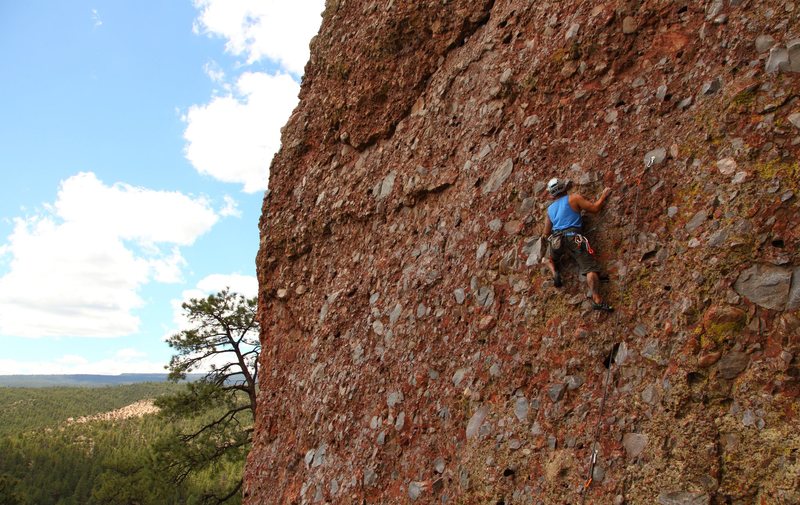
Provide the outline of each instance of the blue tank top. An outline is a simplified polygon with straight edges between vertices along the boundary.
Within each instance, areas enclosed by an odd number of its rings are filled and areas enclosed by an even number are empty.
[[[552,228],[554,232],[564,230],[568,228],[580,228],[582,225],[582,219],[580,213],[574,211],[570,206],[568,202],[569,196],[565,195],[551,203],[547,210],[548,214],[553,226]]]

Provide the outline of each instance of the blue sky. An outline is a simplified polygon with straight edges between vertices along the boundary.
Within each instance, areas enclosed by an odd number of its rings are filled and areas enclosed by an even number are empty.
[[[310,39],[318,30],[325,1],[213,0],[127,1],[40,0],[29,2],[0,2],[0,60],[5,68],[0,83],[0,370],[0,374],[161,372],[171,353],[163,339],[181,328],[180,303],[190,297],[203,296],[228,286],[251,297],[256,291],[254,260],[258,245],[257,223],[271,160],[280,145],[279,130],[294,108]]]

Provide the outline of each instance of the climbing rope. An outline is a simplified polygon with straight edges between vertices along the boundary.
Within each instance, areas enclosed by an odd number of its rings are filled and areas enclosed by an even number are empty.
[[[596,424],[592,447],[590,465],[587,479],[583,486],[581,493],[582,497],[581,503],[585,502],[586,493],[593,482],[593,475],[596,464],[598,450],[597,448],[599,436],[599,432],[602,421],[604,408],[608,394],[609,385],[611,382],[611,369],[615,360],[615,351],[612,349],[609,359],[602,399],[600,405],[598,421]]]
[[[639,196],[642,179],[646,171],[653,166],[655,160],[655,156],[651,156],[646,163],[641,175],[637,179],[634,212],[634,230],[638,229],[638,220]]]
[[[598,440],[603,419],[605,406],[608,396],[609,386],[611,382],[612,368],[616,360],[616,355],[620,344],[616,342],[612,348],[608,358],[606,377],[597,420],[593,437],[591,455],[587,479],[583,485],[581,491],[581,504],[585,503],[586,495],[593,482],[593,476],[596,465],[598,452]],[[639,196],[642,179],[646,170],[652,167],[655,160],[655,156],[651,156],[647,162],[641,176],[637,177],[636,189],[634,202],[634,221],[633,219],[634,231],[638,228],[638,220]],[[619,335],[619,310],[615,315],[615,331]],[[623,283],[623,291],[626,289],[627,285],[627,276]]]

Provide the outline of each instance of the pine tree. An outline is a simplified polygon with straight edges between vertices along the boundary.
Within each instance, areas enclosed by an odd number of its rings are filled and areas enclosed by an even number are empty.
[[[0,505],[26,505],[30,502],[22,494],[19,489],[19,480],[7,474],[2,474],[0,477]]]
[[[221,488],[209,482],[204,498],[209,503],[240,501],[241,475],[244,460],[251,445],[256,402],[258,359],[260,348],[256,315],[257,298],[248,299],[227,289],[203,299],[193,299],[182,305],[191,327],[172,336],[167,342],[178,352],[172,357],[168,367],[172,381],[185,379],[188,373],[206,369],[205,375],[198,380],[188,383],[185,391],[160,398],[156,403],[162,410],[162,415],[172,420],[191,419],[200,421],[200,428],[179,432],[164,438],[158,446],[161,463],[176,482],[183,483],[187,478],[219,465],[236,469],[238,477],[233,484]]]

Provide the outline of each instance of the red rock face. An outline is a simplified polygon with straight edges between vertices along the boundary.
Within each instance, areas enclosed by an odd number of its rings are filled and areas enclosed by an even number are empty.
[[[263,348],[255,445],[247,462],[245,503],[678,504],[799,503],[800,279],[800,74],[793,69],[800,54],[800,4],[774,1],[659,2],[401,1],[331,0],[304,76],[300,103],[283,132],[283,145],[271,168],[270,191],[264,202],[258,267]],[[540,260],[546,182],[552,175],[572,179],[575,190],[593,201],[605,186],[614,189],[601,214],[585,218],[584,229],[609,279],[601,289],[616,313],[594,312],[574,263],[562,264],[564,287],[557,290]],[[594,447],[598,450],[590,485],[586,486]]]

